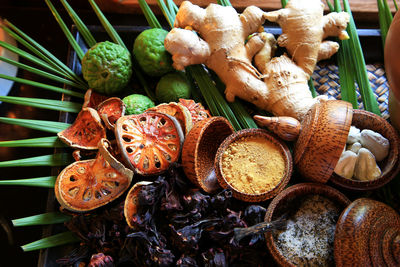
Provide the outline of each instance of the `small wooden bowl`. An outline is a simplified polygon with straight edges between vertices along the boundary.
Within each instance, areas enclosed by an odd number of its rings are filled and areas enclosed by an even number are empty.
[[[185,139],[182,150],[182,163],[183,169],[186,175],[194,184],[202,189],[206,192],[211,193],[218,189],[219,187],[215,173],[214,164],[215,155],[219,146],[225,138],[234,132],[234,130],[228,120],[222,117],[209,117],[195,124],[193,128],[190,130]]]
[[[379,178],[372,181],[362,181],[347,179],[335,173],[331,176],[330,180],[334,184],[346,189],[355,190],[372,190],[381,187],[393,179],[399,172],[400,168],[398,168],[399,150],[399,136],[396,130],[383,118],[370,112],[362,110],[353,110],[353,114],[352,125],[360,129],[369,129],[379,133],[389,140],[390,144],[390,149],[389,154],[382,162],[378,163],[382,171],[382,174]]]
[[[292,174],[293,164],[292,157],[290,151],[286,145],[274,136],[269,133],[265,130],[261,129],[246,129],[234,133],[224,140],[218,149],[217,154],[215,158],[215,167],[218,180],[219,184],[224,188],[228,188],[232,190],[233,196],[238,199],[249,202],[258,202],[266,200],[271,198],[277,195],[281,191],[285,188],[289,181]],[[259,194],[249,194],[242,192],[231,186],[224,176],[222,170],[222,157],[225,151],[230,144],[243,137],[253,137],[258,136],[264,138],[278,147],[284,159],[285,163],[285,172],[282,178],[278,184],[272,189]]]
[[[317,194],[325,197],[332,201],[344,209],[348,206],[351,202],[346,196],[337,190],[333,188],[323,184],[313,183],[300,183],[287,188],[277,195],[272,201],[268,207],[265,217],[265,221],[270,222],[278,218],[283,215],[291,205],[291,203],[293,204],[296,198],[302,197],[311,194]],[[295,265],[288,261],[282,253],[278,249],[275,243],[272,232],[267,232],[265,235],[267,246],[270,252],[277,263],[281,266],[287,266],[294,267]]]

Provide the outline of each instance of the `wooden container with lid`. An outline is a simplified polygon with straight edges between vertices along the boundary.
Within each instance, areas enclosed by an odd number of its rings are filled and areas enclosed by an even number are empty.
[[[389,155],[380,166],[383,171],[381,177],[373,181],[356,181],[336,176],[333,177],[332,182],[342,187],[355,190],[367,190],[381,187],[395,177],[398,172],[399,136],[392,126],[384,119],[370,112],[359,110],[353,110],[351,104],[347,102],[339,100],[329,100],[316,104],[307,114],[301,123],[294,119],[289,117],[270,117],[254,116],[255,120],[261,125],[266,127],[284,140],[291,141],[297,139],[294,150],[294,163],[298,171],[306,180],[314,182],[325,183],[332,178],[335,167],[345,147],[351,124],[361,129],[367,128],[379,132],[390,141],[390,151]]]

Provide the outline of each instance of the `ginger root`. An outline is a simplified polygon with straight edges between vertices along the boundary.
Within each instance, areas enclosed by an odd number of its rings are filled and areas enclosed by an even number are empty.
[[[298,66],[300,67],[310,76],[313,72],[317,61],[329,58],[338,51],[340,45],[336,42],[323,40],[329,36],[337,36],[342,40],[350,38],[345,30],[349,21],[349,14],[345,12],[332,12],[327,15],[323,15],[324,4],[319,0],[290,0],[285,8],[276,11],[268,12],[265,16],[267,20],[278,23],[282,29],[282,33],[278,38],[278,45],[286,48]]]
[[[337,51],[338,47],[334,48],[334,42],[322,41],[327,36],[338,34],[344,36],[342,27],[338,27],[341,16],[335,14],[323,16],[322,3],[318,0],[319,11],[306,0],[290,0],[287,9],[267,13],[254,6],[247,7],[239,17],[234,8],[211,4],[205,9],[185,1],[181,4],[175,20],[174,27],[167,36],[164,43],[166,50],[172,54],[173,65],[177,70],[182,70],[187,66],[195,64],[204,64],[215,72],[226,86],[225,95],[227,100],[231,102],[238,97],[254,104],[258,107],[273,113],[278,116],[292,116],[301,121],[307,112],[319,99],[313,98],[309,90],[307,82],[318,59],[324,59]],[[284,33],[278,39],[278,44],[286,46],[294,61],[285,55],[273,58],[276,47],[276,41],[273,35],[263,32],[257,32],[264,23],[265,19],[274,20],[281,24]],[[315,19],[308,16],[307,7],[315,11]],[[296,11],[297,2],[305,4]],[[301,17],[300,12],[305,12],[307,19]],[[291,18],[293,14],[298,16],[297,20]],[[304,67],[303,61],[310,65]],[[338,30],[333,30],[333,24]],[[288,30],[289,24],[292,29]],[[252,63],[254,58],[255,67]],[[298,35],[294,36],[297,31]]]

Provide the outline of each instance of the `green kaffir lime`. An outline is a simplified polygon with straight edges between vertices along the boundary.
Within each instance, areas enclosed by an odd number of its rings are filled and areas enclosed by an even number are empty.
[[[172,102],[178,102],[180,97],[186,99],[190,98],[191,92],[191,87],[189,82],[185,76],[182,72],[172,72],[174,73],[169,73],[163,76],[158,83],[156,87],[156,98],[161,102],[167,103]]]
[[[89,87],[100,93],[109,95],[114,94],[122,90],[128,83],[132,74],[132,65],[130,53],[123,46],[107,41],[98,43],[87,51],[82,60],[82,70],[83,76],[88,83]]]
[[[140,114],[147,110],[147,109],[155,106],[154,102],[151,99],[146,96],[138,94],[134,94],[127,96],[122,99],[122,100],[126,106],[126,115],[136,114]]]
[[[165,29],[154,28],[143,31],[139,34],[134,43],[133,53],[138,62],[140,66],[147,75],[152,76],[161,76],[166,73],[170,72],[174,70],[172,66],[172,59],[171,55],[167,52],[164,46],[164,39],[168,33]]]

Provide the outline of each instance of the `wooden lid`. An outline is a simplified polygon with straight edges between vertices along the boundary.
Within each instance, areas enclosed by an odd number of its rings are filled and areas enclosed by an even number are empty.
[[[306,179],[315,182],[326,183],[331,176],[336,165],[345,146],[352,120],[353,113],[351,104],[347,102],[339,100],[330,100],[316,104],[306,115],[302,123],[302,130],[298,139],[295,145],[294,154],[294,162],[299,172]]]
[[[360,198],[351,203],[342,213],[337,224],[335,233],[334,250],[334,254],[336,266],[400,266],[400,217],[395,210],[383,203],[370,199],[364,198]]]

